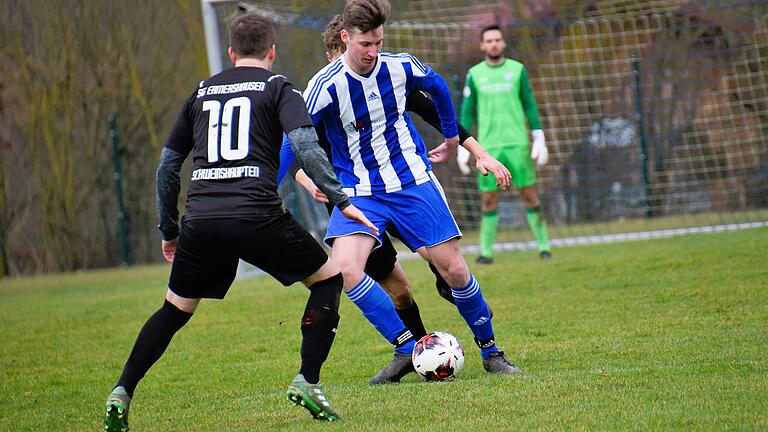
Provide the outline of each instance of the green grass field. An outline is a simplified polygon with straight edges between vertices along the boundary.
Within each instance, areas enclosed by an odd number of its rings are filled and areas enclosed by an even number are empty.
[[[301,285],[285,288],[267,277],[237,282],[225,301],[205,301],[189,324],[176,337],[166,353],[139,385],[131,409],[131,431],[245,431],[268,430],[452,431],[573,430],[768,430],[768,228],[738,232],[557,249],[553,261],[539,261],[534,251],[499,254],[496,265],[473,268],[493,309],[497,341],[524,372],[516,376],[491,376],[482,370],[479,353],[455,308],[438,297],[425,264],[417,260],[405,263],[428,329],[450,331],[464,343],[467,354],[464,370],[454,382],[424,383],[412,375],[400,384],[370,388],[366,380],[390,360],[391,350],[348,299],[342,299],[340,330],[322,378],[329,396],[344,419],[341,424],[320,424],[285,399],[284,390],[298,369],[300,336],[298,324],[307,293]],[[141,325],[163,302],[168,265],[0,281],[0,431],[100,431],[102,404],[118,376]]]

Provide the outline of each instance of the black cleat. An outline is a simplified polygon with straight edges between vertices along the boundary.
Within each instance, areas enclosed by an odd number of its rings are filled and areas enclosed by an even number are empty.
[[[401,378],[410,373],[415,371],[410,354],[405,354],[395,353],[394,357],[391,363],[369,380],[369,385],[376,385],[390,383],[399,382]]]
[[[488,372],[493,373],[510,374],[520,372],[520,369],[506,359],[503,351],[499,351],[490,354],[488,358],[483,360],[483,368]]]
[[[552,257],[552,253],[549,251],[541,251],[539,254],[540,259],[551,259]]]
[[[494,260],[492,257],[488,257],[480,255],[475,261],[478,264],[483,265],[487,265],[492,264]]]

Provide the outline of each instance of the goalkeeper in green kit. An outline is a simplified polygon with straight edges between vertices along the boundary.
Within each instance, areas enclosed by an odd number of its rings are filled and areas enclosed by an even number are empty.
[[[537,241],[540,258],[551,258],[551,254],[546,223],[540,211],[540,203],[535,190],[536,176],[534,161],[539,165],[544,165],[549,158],[534,96],[529,83],[524,64],[504,57],[506,45],[500,27],[492,24],[481,31],[481,48],[485,55],[485,60],[469,69],[466,79],[461,110],[461,124],[470,131],[477,122],[477,138],[491,155],[504,164],[511,172],[514,186],[518,189],[525,205],[528,223]],[[476,262],[480,264],[491,264],[493,260],[493,249],[498,223],[498,188],[494,177],[490,175],[486,177],[478,176],[479,189],[482,194],[482,215],[480,231],[481,253]],[[469,153],[460,151],[457,157],[459,166],[464,174],[469,174]],[[533,137],[533,144],[530,143],[526,120]]]

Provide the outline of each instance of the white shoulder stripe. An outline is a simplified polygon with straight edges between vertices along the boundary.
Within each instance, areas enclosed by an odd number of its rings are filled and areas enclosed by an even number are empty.
[[[279,77],[285,79],[286,79],[286,77],[282,75],[278,74],[276,75],[272,75],[274,76],[269,77],[267,81],[270,82],[274,79]]]

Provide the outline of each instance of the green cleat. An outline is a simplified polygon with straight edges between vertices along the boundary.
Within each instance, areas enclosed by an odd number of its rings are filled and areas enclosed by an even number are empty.
[[[128,412],[131,399],[125,390],[122,386],[117,386],[107,398],[105,407],[104,430],[107,432],[129,432],[128,419]]]
[[[300,373],[288,387],[287,394],[287,398],[294,403],[307,409],[315,419],[326,421],[340,421],[339,415],[334,411],[324,393],[321,384],[309,384]]]

